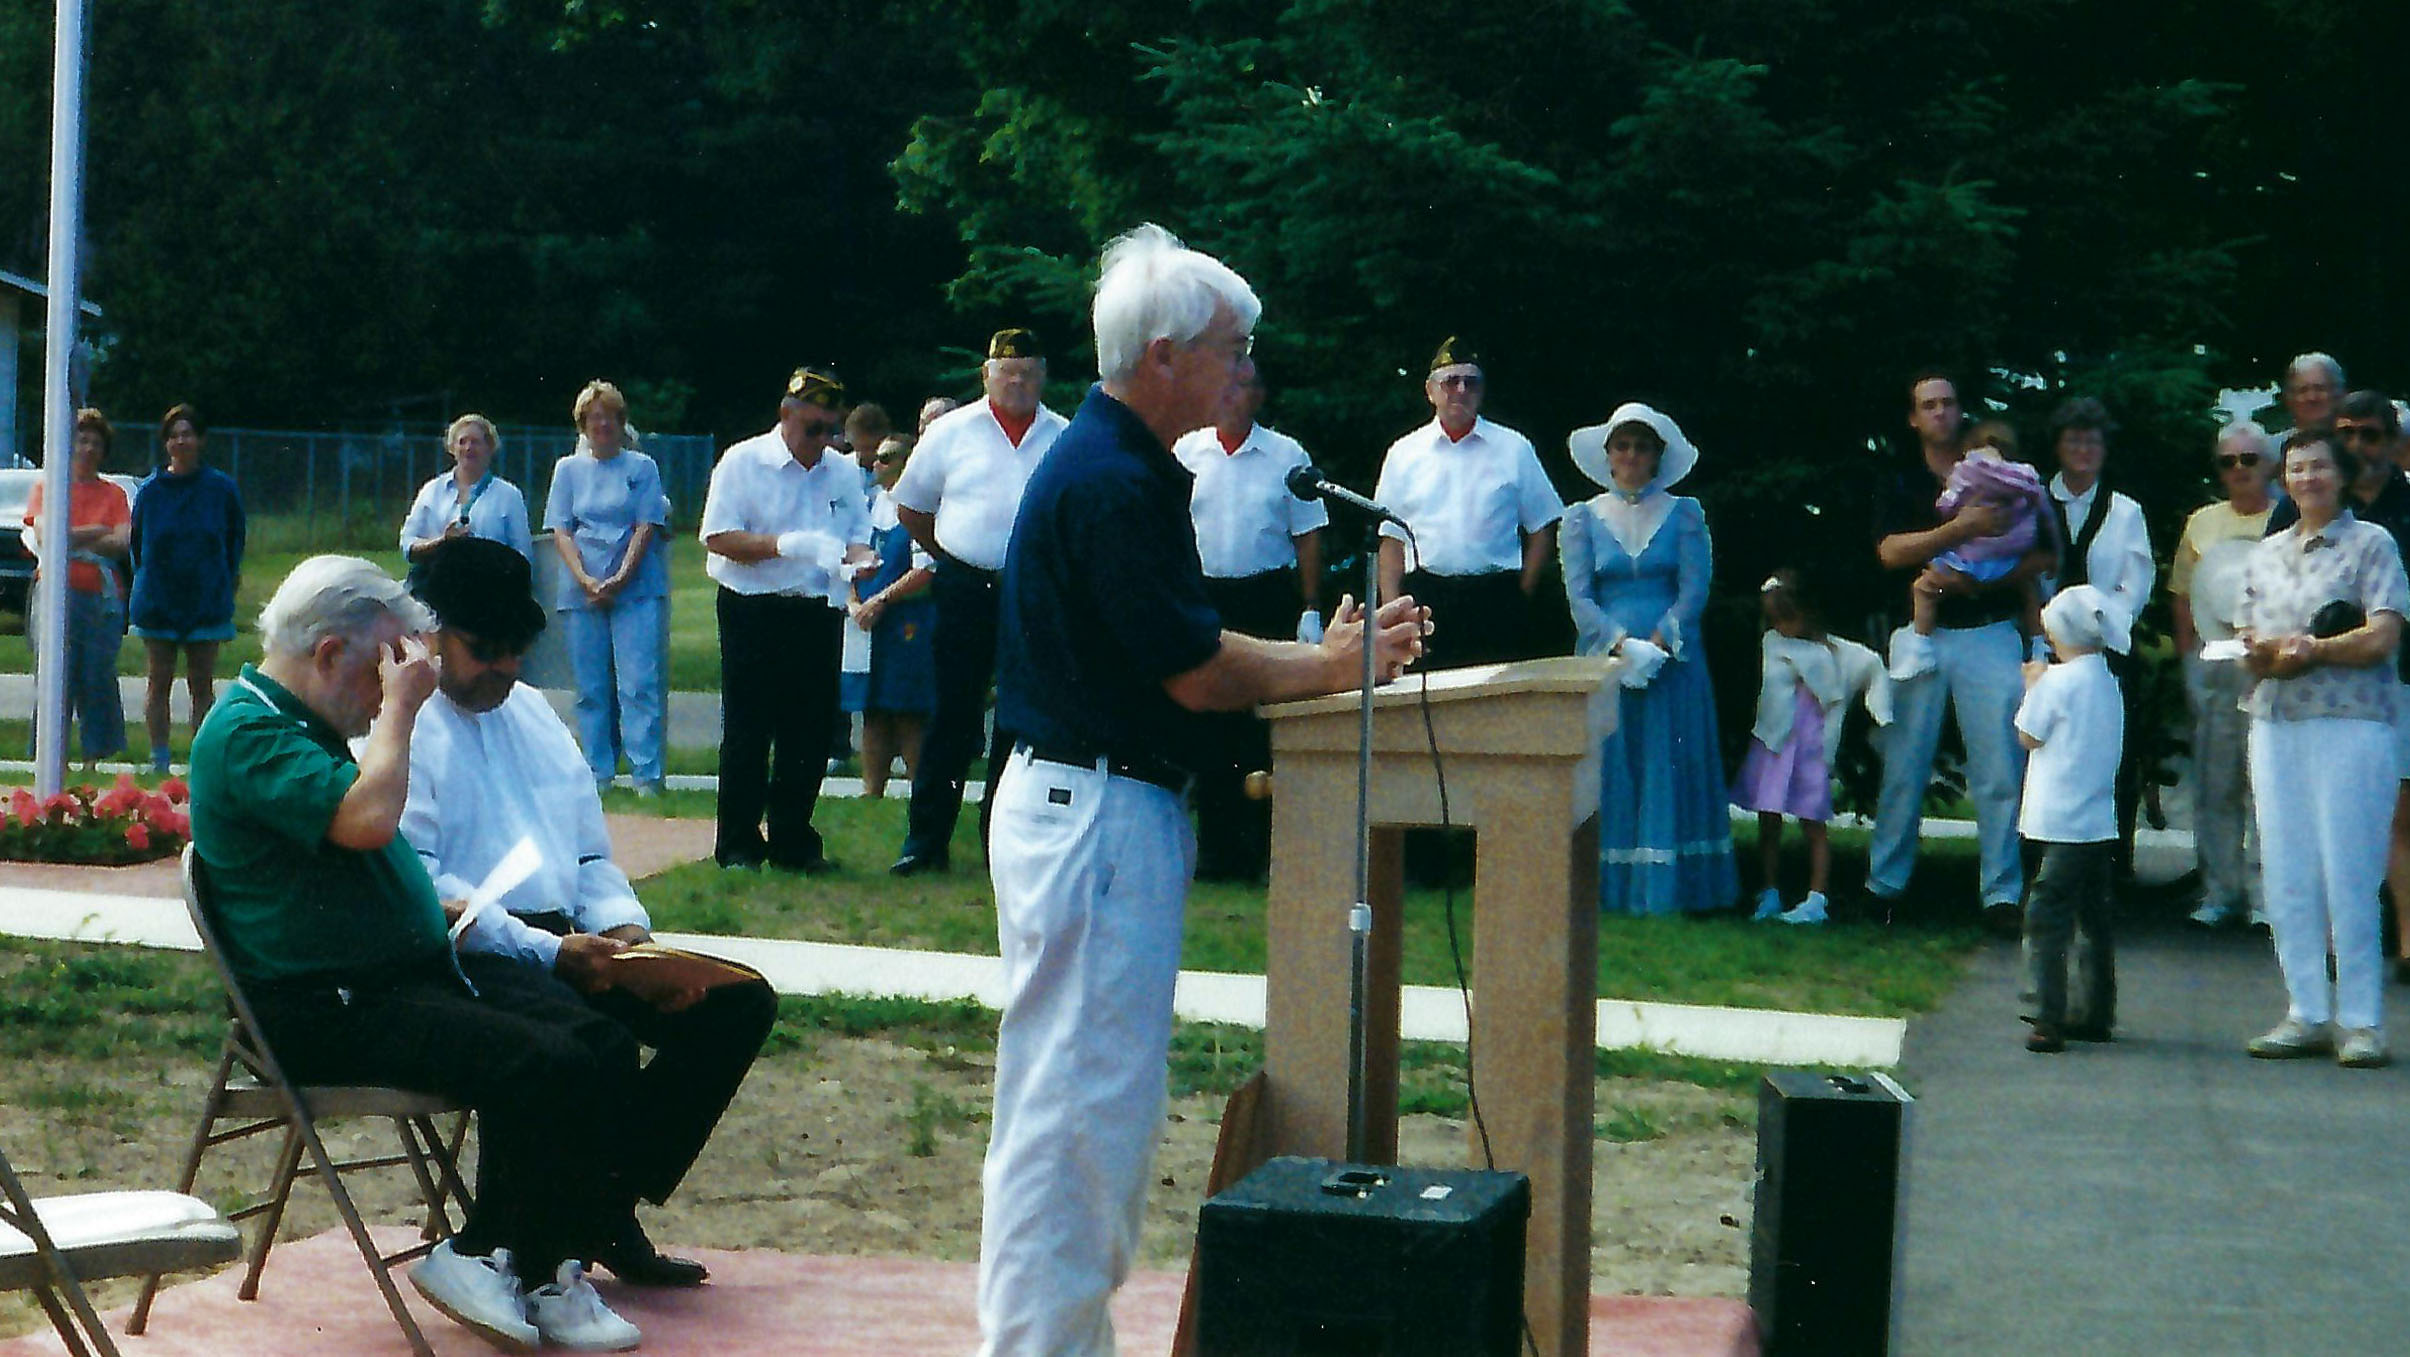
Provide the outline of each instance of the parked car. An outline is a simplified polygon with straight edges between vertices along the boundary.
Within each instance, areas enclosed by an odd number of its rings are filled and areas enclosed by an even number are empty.
[[[0,468],[0,608],[22,615],[26,610],[38,563],[24,540],[21,526],[33,488],[42,474],[38,468]],[[104,477],[124,490],[130,504],[140,481],[136,477],[104,472]],[[121,564],[121,584],[130,584],[130,575]]]

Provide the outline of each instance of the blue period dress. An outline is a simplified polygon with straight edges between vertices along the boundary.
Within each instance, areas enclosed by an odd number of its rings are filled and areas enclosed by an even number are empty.
[[[1730,905],[1738,891],[1713,694],[1698,633],[1709,582],[1712,545],[1702,509],[1695,499],[1675,497],[1636,555],[1627,551],[1602,516],[1601,497],[1571,507],[1560,530],[1563,572],[1582,654],[1603,654],[1624,637],[1663,636],[1670,656],[1645,688],[1621,690],[1617,727],[1602,743],[1599,819],[1601,909],[1612,913],[1647,914],[1711,910]]]
[[[927,715],[933,710],[935,694],[933,651],[934,600],[925,589],[920,595],[894,603],[885,610],[871,635],[870,669],[841,675],[841,697],[844,711]],[[915,566],[916,550],[908,529],[899,522],[892,501],[883,489],[873,498],[871,545],[879,557],[878,571],[855,586],[859,597],[868,599],[901,579]]]

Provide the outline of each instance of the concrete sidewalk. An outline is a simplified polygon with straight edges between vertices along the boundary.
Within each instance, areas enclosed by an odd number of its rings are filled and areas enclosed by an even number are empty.
[[[2410,1178],[2402,1170],[2410,1068],[2347,1072],[2327,1060],[2272,1062],[2247,1059],[2242,1044],[2283,1016],[2283,987],[2268,943],[2256,934],[2136,926],[2119,940],[2117,1042],[2046,1056],[2026,1053],[2018,1017],[2018,948],[1990,945],[1941,1009],[1912,1023],[1900,1078],[1912,1096],[1900,1353],[2395,1353],[2410,1350],[2396,1290],[2410,1270]],[[2390,1039],[2398,1052],[2410,1039],[2395,989]]]

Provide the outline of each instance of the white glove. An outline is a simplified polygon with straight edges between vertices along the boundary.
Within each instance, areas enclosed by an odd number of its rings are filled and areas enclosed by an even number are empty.
[[[1324,638],[1324,624],[1322,616],[1319,611],[1310,609],[1301,613],[1297,626],[1296,639],[1300,642],[1308,644],[1319,644]]]
[[[781,558],[809,562],[825,559],[833,549],[841,553],[842,549],[829,534],[807,530],[796,530],[780,534],[776,540],[776,552]]]
[[[1626,636],[1618,645],[1615,653],[1625,661],[1625,666],[1619,676],[1619,681],[1623,687],[1636,690],[1647,686],[1667,658],[1667,651],[1642,638]]]

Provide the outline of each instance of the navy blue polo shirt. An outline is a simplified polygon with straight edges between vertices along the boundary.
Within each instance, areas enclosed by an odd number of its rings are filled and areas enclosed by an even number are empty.
[[[1208,723],[1171,700],[1161,683],[1208,661],[1220,649],[1221,621],[1206,593],[1189,507],[1192,478],[1133,412],[1094,386],[1071,422],[1035,468],[1024,490],[1002,571],[998,663],[998,724],[1033,745],[1069,746],[1130,760],[1167,760],[1191,769],[1202,764],[1200,740],[1210,738]]]

